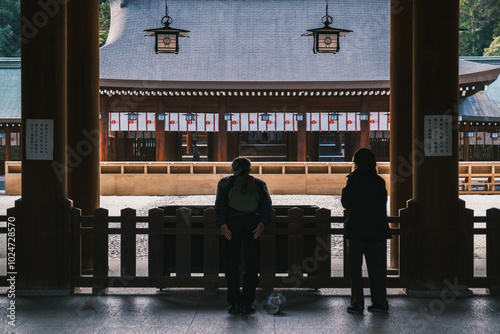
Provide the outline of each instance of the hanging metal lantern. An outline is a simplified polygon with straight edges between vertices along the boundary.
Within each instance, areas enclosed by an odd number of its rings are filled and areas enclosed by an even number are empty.
[[[337,53],[340,49],[339,41],[339,37],[345,37],[349,33],[353,31],[351,30],[342,29],[330,27],[333,22],[333,17],[328,14],[328,0],[326,3],[326,15],[322,17],[321,21],[324,25],[323,27],[314,29],[310,29],[304,34],[301,36],[313,36],[314,40],[313,53]]]
[[[166,1],[166,15],[161,19],[161,23],[165,26],[160,28],[150,29],[145,30],[147,36],[155,36],[155,53],[172,53],[177,54],[179,51],[179,45],[178,41],[179,37],[189,37],[188,35],[189,31],[180,29],[171,28],[170,25],[172,22],[172,18],[168,14],[168,5]]]

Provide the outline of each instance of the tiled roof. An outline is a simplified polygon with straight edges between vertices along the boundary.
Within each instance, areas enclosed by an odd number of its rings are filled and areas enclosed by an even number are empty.
[[[21,79],[20,58],[0,58],[0,119],[21,119]]]
[[[340,41],[340,51],[336,54],[312,54],[313,38],[301,36],[306,30],[321,27],[321,18],[325,13],[325,0],[168,0],[169,14],[173,20],[172,27],[191,31],[188,38],[180,38],[180,50],[178,54],[154,54],[154,37],[145,37],[144,29],[161,27],[160,20],[165,14],[165,0],[129,0],[124,4],[123,0],[111,0],[111,28],[107,43],[101,49],[101,79],[142,80],[144,88],[149,84],[145,81],[192,82],[357,82],[383,81],[388,87],[389,73],[389,44],[390,0],[336,0],[330,2],[329,13],[335,19],[333,27],[354,30]],[[460,75],[488,71],[496,67],[489,65],[460,61]]]
[[[337,0],[329,5],[329,14],[335,18],[334,27],[349,29],[355,31],[340,40],[341,51],[336,54],[312,54],[313,38],[300,36],[308,30],[322,26],[321,18],[325,13],[325,0],[168,0],[169,14],[173,20],[171,27],[190,30],[189,38],[180,38],[180,54],[154,54],[154,37],[145,37],[144,29],[157,28],[165,11],[165,0],[129,0],[124,8],[120,7],[121,0],[111,0],[112,14],[111,29],[107,43],[101,50],[101,78],[135,80],[202,81],[328,81],[389,80],[389,2],[385,0]]]
[[[460,101],[459,108],[464,121],[469,120],[494,121],[500,121],[500,81],[496,80],[486,89]]]

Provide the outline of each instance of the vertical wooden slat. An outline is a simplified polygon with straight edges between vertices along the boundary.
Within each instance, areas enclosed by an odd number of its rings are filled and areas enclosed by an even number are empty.
[[[290,234],[288,237],[288,262],[289,278],[293,278],[297,277],[299,278],[298,282],[299,286],[293,286],[296,288],[300,287],[300,284],[304,281],[302,263],[305,257],[304,254],[304,239],[302,231],[303,231],[303,219],[304,213],[302,209],[298,208],[293,208],[288,210],[289,222],[288,227],[291,229],[295,229],[299,231],[294,234]]]
[[[473,210],[465,208],[465,201],[459,199],[459,253],[459,260],[461,264],[459,267],[459,273],[458,277],[460,285],[467,285],[474,276],[474,251],[473,214]]]
[[[405,247],[407,268],[406,274],[407,280],[407,286],[404,288],[408,291],[412,278],[416,277],[416,269],[414,265],[416,261],[416,232],[417,234],[416,209],[417,204],[413,199],[408,201],[407,202],[407,208],[406,212],[407,218],[405,223],[407,224],[406,235],[406,245],[401,247]]]
[[[489,292],[497,294],[500,290],[500,209],[493,208],[486,211],[486,228],[487,232],[486,239],[486,273],[490,283]]]
[[[205,289],[206,293],[211,293],[215,292],[216,287],[214,283],[215,279],[218,277],[219,271],[219,241],[220,239],[219,234],[205,233],[203,235],[203,270],[204,276],[207,280],[205,282]],[[209,232],[217,230],[215,222],[215,208],[208,208],[203,210],[203,216],[205,221],[204,226],[204,231]]]
[[[71,242],[71,261],[72,283],[72,287],[75,287],[75,280],[81,276],[81,225],[80,221],[81,215],[81,209],[73,208],[71,214],[72,233]]]
[[[260,274],[261,280],[260,284],[262,288],[266,289],[273,288],[268,281],[275,277],[276,269],[276,234],[274,226],[273,221],[276,216],[276,209],[273,209],[272,212],[271,226],[266,227],[262,236],[261,237],[260,264]]]
[[[120,263],[121,267],[121,276],[128,276],[126,277],[136,276],[136,210],[129,208],[121,210],[122,221],[121,226],[122,233],[121,236],[121,259]]]
[[[165,274],[164,244],[164,235],[160,234],[150,234],[148,241],[148,277],[164,276]],[[150,210],[148,214],[150,218],[158,218],[164,216],[164,209],[155,208]],[[152,232],[163,229],[163,223],[159,222],[150,222],[149,227]]]
[[[397,250],[399,253],[398,259],[398,263],[399,277],[402,283],[402,287],[407,287],[408,271],[408,211],[407,207],[399,210],[399,241]]]
[[[176,237],[176,277],[191,277],[191,235],[187,234],[177,234]],[[179,229],[187,229],[190,225],[191,210],[187,208],[183,207],[176,210],[176,227]]]
[[[109,267],[108,258],[108,209],[99,208],[93,211],[94,220],[93,231],[93,272],[94,277],[103,279],[108,276],[108,265]],[[93,294],[99,294],[105,291],[107,287],[105,281],[94,284],[93,289]]]
[[[315,261],[318,263],[317,276],[322,277],[331,277],[331,236],[329,231],[330,225],[331,211],[327,209],[316,209],[316,222],[315,226],[316,232],[316,240],[315,247],[313,255]]]
[[[343,255],[344,253],[343,260],[343,276],[348,282],[350,278],[350,276],[348,261],[348,251],[347,244],[345,239],[343,239],[344,243],[343,244]],[[345,228],[345,223],[347,220],[349,214],[349,210],[344,210],[343,215],[344,213],[344,230]]]

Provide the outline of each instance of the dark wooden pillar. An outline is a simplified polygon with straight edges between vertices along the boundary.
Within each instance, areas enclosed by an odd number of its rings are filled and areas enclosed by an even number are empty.
[[[413,0],[391,0],[390,52],[390,88],[391,92],[390,101],[390,119],[391,123],[390,136],[390,164],[391,168],[390,201],[390,214],[396,217],[399,213],[399,209],[406,207],[406,203],[412,196],[412,106],[413,80],[412,69],[413,49],[412,45],[413,37]],[[399,268],[399,237],[394,237],[391,241],[391,252],[390,267]]]
[[[66,36],[66,6],[54,1],[51,10],[52,14],[50,18],[40,6],[41,2],[31,1],[21,1],[21,17],[27,19],[22,21],[21,71],[22,89],[22,133],[26,139],[22,141],[22,199],[16,203],[16,263],[17,267],[16,286],[17,296],[24,290],[27,294],[43,288],[47,294],[51,291],[70,293],[70,264],[67,256],[70,252],[68,234],[68,223],[65,219],[65,206],[67,205],[66,170],[67,149],[66,144],[67,109]],[[54,124],[52,129],[48,128],[47,139],[53,138],[51,147],[53,151],[35,158],[26,148],[31,139],[27,130],[34,134],[33,128],[27,126],[38,120]],[[45,141],[45,136],[33,139]]]
[[[109,130],[109,114],[108,103],[109,99],[105,96],[100,96],[99,112],[100,116],[100,161],[109,161],[110,159],[109,140],[108,136]]]
[[[457,278],[459,270],[458,201],[458,66],[459,0],[443,0],[438,2],[431,0],[414,0],[413,15],[414,19],[413,86],[413,198],[416,204],[416,212],[415,221],[417,225],[412,228],[415,248],[414,255],[415,262],[411,264],[409,285],[410,289],[427,289],[440,291]],[[452,154],[443,156],[432,156],[426,153],[424,147],[426,143],[424,129],[426,122],[426,116],[452,116],[449,124],[444,123],[443,129],[451,128],[451,137],[449,143]],[[443,134],[441,130],[432,127],[434,133]]]
[[[158,120],[157,114],[163,112],[164,114],[164,102],[162,97],[157,97],[156,100],[157,105],[155,118],[156,117],[155,125],[156,139],[155,143],[156,153],[156,161],[167,161],[166,146],[166,137],[165,124],[165,120]]]
[[[296,142],[297,146],[296,145],[297,150],[296,153],[297,161],[302,162],[307,162],[307,141],[306,124],[306,120],[297,122]],[[305,105],[303,98],[299,98],[298,103],[299,103],[298,107],[299,113],[306,114]]]
[[[188,131],[186,134],[186,154],[191,154],[193,150],[192,148],[193,144],[193,138],[191,134],[192,133]]]
[[[359,133],[360,139],[359,148],[370,148],[370,125],[369,120],[360,120],[360,129]],[[369,113],[368,104],[368,102],[365,97],[361,97],[361,112],[365,113]]]
[[[161,161],[182,161],[182,133],[178,132],[165,132],[165,160]]]
[[[226,113],[227,107],[227,98],[222,96],[219,100],[219,121],[218,144],[218,157],[217,161],[228,161],[228,143],[227,122],[223,119],[223,114]]]
[[[469,161],[470,159],[470,138],[465,135],[465,133],[464,132],[463,143],[463,161]]]
[[[68,3],[67,8],[68,18],[67,22],[68,26],[67,54],[68,60],[68,197],[73,200],[73,205],[82,209],[83,214],[92,214],[93,210],[99,207],[100,199],[99,181],[100,139],[99,108],[99,0],[75,0]]]
[[[6,123],[5,128],[5,161],[11,161],[11,127],[9,123]]]

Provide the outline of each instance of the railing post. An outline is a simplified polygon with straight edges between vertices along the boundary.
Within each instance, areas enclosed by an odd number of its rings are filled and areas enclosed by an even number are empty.
[[[148,276],[153,277],[164,276],[165,274],[164,244],[164,234],[156,234],[150,233],[148,240]],[[164,209],[157,208],[149,210],[148,214],[150,219],[158,219],[164,216]],[[149,228],[151,232],[160,230],[164,227],[162,222],[149,222]]]
[[[474,218],[473,220],[474,212],[470,209],[466,209],[464,200],[459,200],[458,206],[459,214],[459,262],[462,264],[459,266],[458,283],[463,286],[468,286],[470,283],[474,275]]]
[[[261,237],[260,264],[260,285],[263,289],[265,294],[270,293],[273,287],[269,282],[275,277],[276,271],[276,238],[275,225],[276,209],[272,209],[271,226],[266,227]]]
[[[405,211],[407,218],[405,222],[407,226],[406,229],[406,245],[401,245],[402,253],[406,253],[406,259],[402,259],[403,263],[401,264],[406,267],[406,286],[404,290],[408,295],[409,291],[409,287],[416,276],[416,270],[415,266],[416,256],[416,233],[417,228],[416,223],[416,209],[417,203],[412,199],[407,201],[407,207]]]
[[[176,277],[191,277],[191,235],[186,233],[184,234],[176,234],[176,253],[175,257],[176,261],[175,267],[176,273]],[[187,208],[183,207],[176,210],[176,229],[180,230],[185,229],[190,227],[191,210]]]
[[[486,231],[487,229],[486,238],[486,273],[490,283],[490,287],[486,290],[491,294],[498,295],[500,294],[500,209],[493,208],[486,211]]]
[[[211,207],[203,210],[204,223],[203,230],[204,230],[203,237],[203,270],[205,281],[205,294],[210,295],[215,295],[217,288],[215,281],[218,277],[219,271],[219,243],[220,237],[218,233],[210,233],[217,230],[215,222],[215,208]]]
[[[72,233],[71,238],[71,274],[72,278],[71,285],[74,290],[76,283],[81,276],[82,270],[81,241],[82,238],[81,233],[81,225],[80,220],[82,213],[81,209],[76,208],[72,208],[71,217],[71,229]]]
[[[108,276],[109,265],[108,260],[108,224],[109,226],[108,209],[98,208],[93,211],[94,221],[93,227],[92,229],[94,241],[93,246],[93,259],[94,264],[93,273],[94,277],[98,279],[94,284],[92,288],[93,294],[102,294],[106,293],[108,289],[106,280]]]
[[[316,232],[315,239],[315,248],[313,253],[313,257],[314,261],[318,264],[317,273],[317,277],[324,278],[331,278],[331,238],[330,229],[331,211],[327,209],[316,209],[316,219],[315,228]],[[320,288],[322,286],[316,286],[316,288]]]
[[[136,276],[136,210],[129,208],[121,210],[122,223],[121,224],[121,247],[120,276],[131,277]]]
[[[304,272],[302,267],[302,263],[304,259],[304,251],[303,220],[304,213],[302,209],[298,208],[293,208],[288,210],[288,219],[289,217],[288,229],[293,232],[288,235],[288,279],[295,282],[293,288],[299,288],[303,280],[308,277],[304,277]]]
[[[350,275],[348,257],[348,251],[347,244],[345,239],[343,239],[343,278],[347,281],[345,282],[350,282]],[[345,228],[345,222],[347,221],[349,214],[349,210],[344,210],[343,212],[344,230]]]

